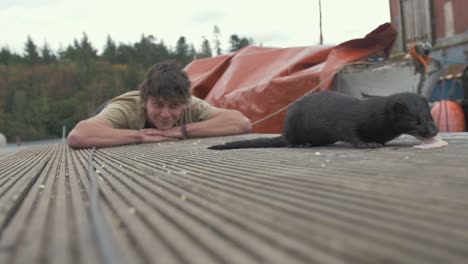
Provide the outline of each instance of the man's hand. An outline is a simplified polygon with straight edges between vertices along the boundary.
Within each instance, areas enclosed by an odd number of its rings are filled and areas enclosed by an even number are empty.
[[[157,136],[161,136],[169,138],[178,139],[182,139],[183,137],[181,130],[181,129],[178,125],[177,127],[173,127],[169,129],[163,130],[158,129],[154,128],[144,129],[139,130],[148,135]]]
[[[150,128],[152,129],[141,129],[140,131],[142,136],[141,137],[141,143],[159,142],[166,141],[172,141],[179,140],[179,138],[168,135],[167,131],[156,129]]]

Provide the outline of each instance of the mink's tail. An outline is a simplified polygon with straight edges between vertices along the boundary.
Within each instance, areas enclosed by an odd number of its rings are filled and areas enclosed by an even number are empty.
[[[216,145],[209,147],[208,148],[208,149],[219,150],[231,149],[250,148],[275,148],[286,147],[286,144],[281,136],[277,136],[279,137],[267,138],[259,138],[247,140],[236,141],[228,142],[224,144]]]

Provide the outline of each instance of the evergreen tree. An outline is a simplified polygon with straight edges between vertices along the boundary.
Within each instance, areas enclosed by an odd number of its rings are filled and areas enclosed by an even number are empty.
[[[79,52],[78,50],[80,45],[76,39],[73,40],[73,45],[68,45],[66,49],[60,51],[60,48],[59,51],[59,55],[61,60],[68,61],[77,61],[79,57]]]
[[[135,52],[132,46],[130,45],[121,43],[117,48],[117,55],[116,62],[119,64],[128,64],[132,61],[135,56]]]
[[[167,48],[162,41],[156,44],[156,38],[152,35],[147,36],[142,35],[140,42],[134,44],[134,48],[136,56],[135,60],[146,68],[160,61],[168,59],[170,56],[169,52]]]
[[[39,55],[37,48],[32,39],[29,35],[27,38],[27,41],[25,45],[25,59],[26,63],[30,64],[30,65],[38,63],[40,58]]]
[[[68,45],[64,52],[59,53],[60,58],[63,59],[86,64],[93,60],[97,58],[97,51],[92,45],[88,39],[87,35],[83,31],[83,35],[79,43],[76,38],[73,41],[73,45]]]
[[[189,62],[193,60],[196,60],[198,55],[197,54],[195,47],[192,43],[190,46],[190,50],[189,55],[190,60]]]
[[[75,48],[77,48],[78,49],[81,56],[86,58],[87,59],[96,59],[97,57],[97,50],[93,48],[93,47],[86,34],[86,33],[83,32],[83,34],[82,38],[80,42],[77,47],[77,43],[75,41]]]
[[[199,55],[200,58],[211,57],[212,57],[212,50],[209,41],[204,37],[203,36],[203,41],[201,47],[201,51]]]
[[[0,50],[0,64],[8,65],[20,62],[21,57],[11,52],[9,48],[7,47],[2,47]]]
[[[137,90],[142,78],[139,73],[141,72],[138,66],[132,61],[130,61],[124,75],[124,80],[125,88],[129,90]]]
[[[10,61],[10,59],[12,56],[11,52],[10,51],[7,47],[2,47],[0,50],[0,64],[9,65]]]
[[[136,57],[134,58],[136,62],[138,62],[142,64],[146,67],[147,67],[151,64],[152,60],[152,47],[154,46],[154,42],[155,38],[153,35],[146,36],[142,34],[140,41],[134,44],[134,48]]]
[[[214,35],[214,50],[216,55],[221,55],[221,44],[220,39],[221,35],[220,30],[216,24],[214,27],[213,33]]]
[[[186,41],[185,37],[183,36],[181,36],[178,41],[176,46],[175,53],[176,60],[183,66],[184,66],[189,62],[191,61],[189,46]]]
[[[117,47],[115,43],[112,39],[110,35],[108,35],[107,38],[106,44],[103,52],[102,57],[108,61],[113,64],[117,63],[118,60],[117,55]]]
[[[153,63],[160,61],[168,60],[171,57],[170,50],[165,44],[161,38],[161,41],[157,44],[156,45],[156,59]]]
[[[72,59],[76,64],[79,71],[77,88],[82,89],[82,88],[89,89],[93,89],[90,85],[94,79],[96,74],[95,69],[95,63],[97,56],[97,51],[92,45],[88,39],[87,35],[83,31],[83,35],[80,41],[74,40],[74,48],[69,47],[66,51],[71,53]]]
[[[56,62],[57,60],[56,56],[54,55],[47,42],[46,41],[41,49],[41,57],[43,62],[45,63],[49,63]]]
[[[244,37],[241,38],[237,35],[235,34],[231,35],[231,36],[229,40],[230,46],[230,51],[233,52],[234,52],[240,49],[249,45],[253,44],[253,39],[248,39]]]
[[[13,52],[7,47],[2,47],[0,50],[0,64],[8,65],[15,64],[19,64],[24,62],[23,58],[19,55]]]
[[[57,53],[57,56],[59,61],[64,60],[65,55],[65,51],[62,45],[62,43],[60,43]]]

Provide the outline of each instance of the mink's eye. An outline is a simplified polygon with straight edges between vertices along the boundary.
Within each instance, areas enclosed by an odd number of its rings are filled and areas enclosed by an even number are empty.
[[[416,123],[417,125],[421,125],[422,121],[421,123],[421,118],[419,117],[416,118]]]

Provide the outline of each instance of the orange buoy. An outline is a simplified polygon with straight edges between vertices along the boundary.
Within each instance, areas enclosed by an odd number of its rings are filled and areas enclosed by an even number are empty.
[[[431,111],[432,116],[435,122],[438,127],[440,132],[464,132],[466,129],[465,118],[463,110],[459,104],[454,101],[446,100],[442,100],[435,103]]]

